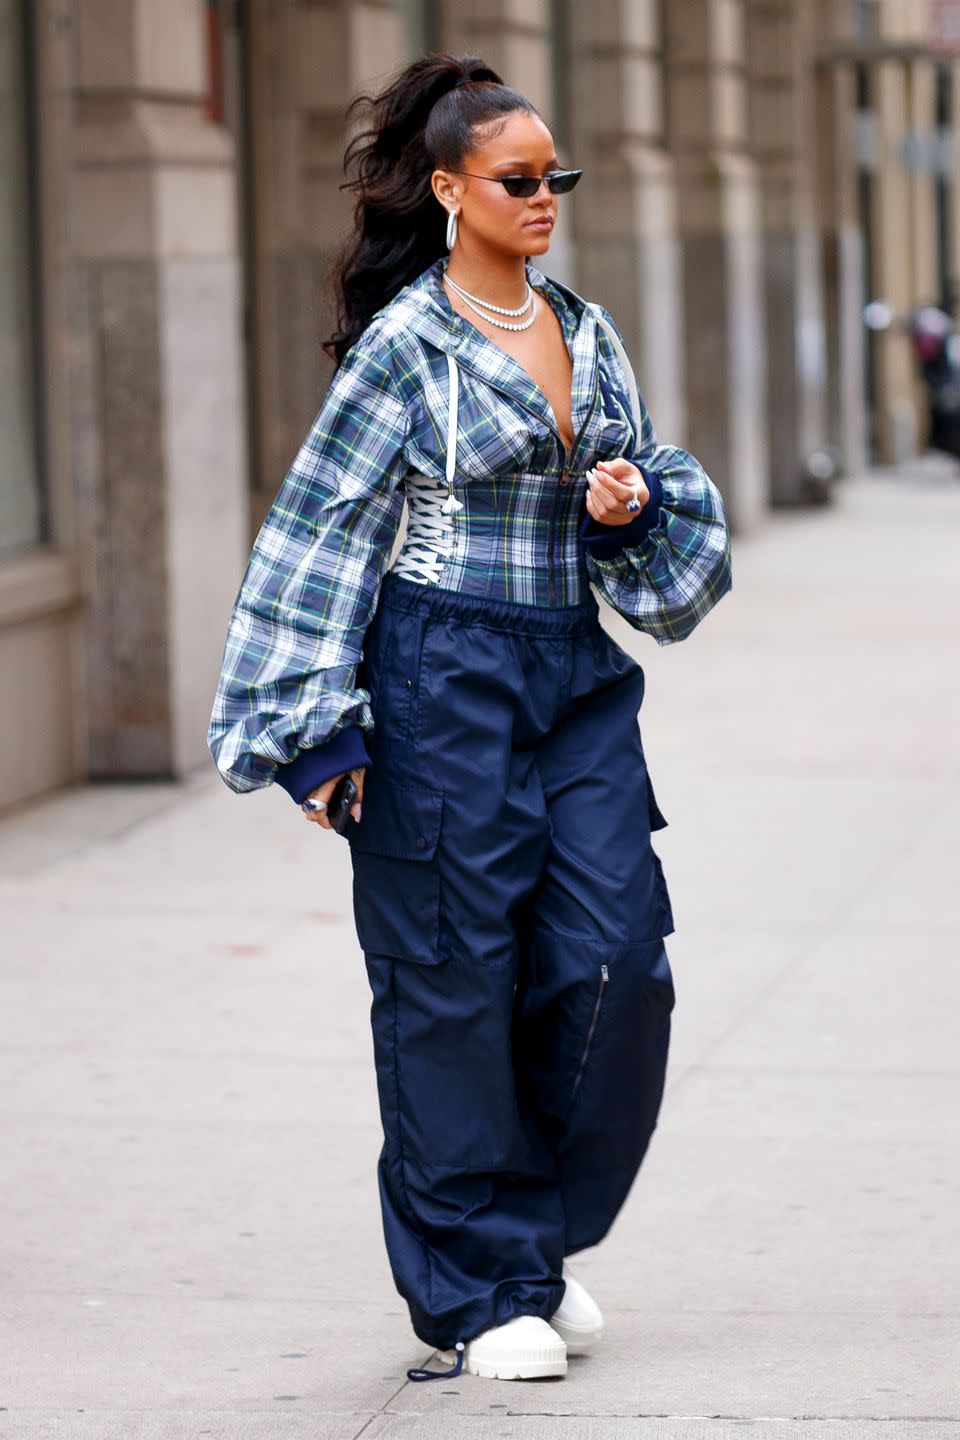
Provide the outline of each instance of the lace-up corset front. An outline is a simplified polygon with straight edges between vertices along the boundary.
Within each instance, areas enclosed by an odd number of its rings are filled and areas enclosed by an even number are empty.
[[[438,583],[444,567],[453,551],[455,532],[450,513],[443,508],[449,503],[433,478],[413,472],[405,477],[404,484],[408,505],[408,521],[404,542],[391,568],[396,573],[421,583]]]

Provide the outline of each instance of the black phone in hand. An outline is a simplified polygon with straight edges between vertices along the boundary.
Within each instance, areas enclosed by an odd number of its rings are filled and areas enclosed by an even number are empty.
[[[328,803],[327,817],[332,828],[342,835],[345,831],[351,807],[359,794],[359,788],[352,775],[348,771],[335,786]]]

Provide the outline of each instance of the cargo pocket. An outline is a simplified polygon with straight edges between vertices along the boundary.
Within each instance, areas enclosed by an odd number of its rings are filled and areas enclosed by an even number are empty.
[[[374,734],[389,740],[403,741],[411,738],[416,720],[420,686],[420,658],[428,617],[402,614],[387,606],[380,606],[367,633],[362,660],[358,669],[357,680],[370,694]]]
[[[350,844],[353,873],[353,900],[356,930],[363,951],[434,965],[445,958],[439,951],[440,917],[440,883],[438,849],[443,807],[443,791],[409,779],[400,780],[374,763],[366,774],[360,823],[349,822],[346,834]]]

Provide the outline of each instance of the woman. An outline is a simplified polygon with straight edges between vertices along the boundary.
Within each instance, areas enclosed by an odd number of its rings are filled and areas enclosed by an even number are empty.
[[[393,1274],[419,1339],[456,1360],[451,1371],[409,1370],[416,1380],[468,1371],[506,1379],[565,1374],[566,1356],[599,1340],[603,1314],[564,1260],[605,1236],[629,1191],[657,1120],[675,995],[663,938],[674,930],[669,896],[649,832],[666,824],[653,796],[637,721],[645,674],[602,628],[592,587],[632,625],[665,644],[683,639],[731,586],[730,547],[720,494],[692,456],[657,443],[641,399],[637,423],[612,317],[532,265],[548,249],[559,200],[581,173],[560,168],[549,130],[533,106],[478,58],[433,53],[407,66],[378,97],[359,96],[374,122],[347,147],[356,168],[356,225],[336,273],[343,328],[327,347],[339,362],[321,409],[260,530],[232,614],[208,740],[225,783],[238,792],[278,782],[322,829],[332,791],[347,772],[361,789],[348,821],[355,921],[373,994],[372,1024],[384,1144],[377,1167],[385,1238]],[[410,511],[404,543],[388,568],[405,497]]]

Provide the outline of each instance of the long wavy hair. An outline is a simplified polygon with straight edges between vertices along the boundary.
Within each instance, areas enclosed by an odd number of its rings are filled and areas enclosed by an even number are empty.
[[[356,192],[352,228],[333,263],[331,278],[339,328],[321,347],[338,364],[378,310],[446,250],[447,213],[434,194],[429,180],[435,168],[459,168],[472,147],[500,132],[509,115],[519,110],[539,114],[530,100],[508,85],[478,55],[430,52],[405,66],[379,94],[357,94],[344,111],[347,125],[357,111],[369,117],[369,127],[356,134],[345,148],[344,171],[349,178],[338,187]]]

